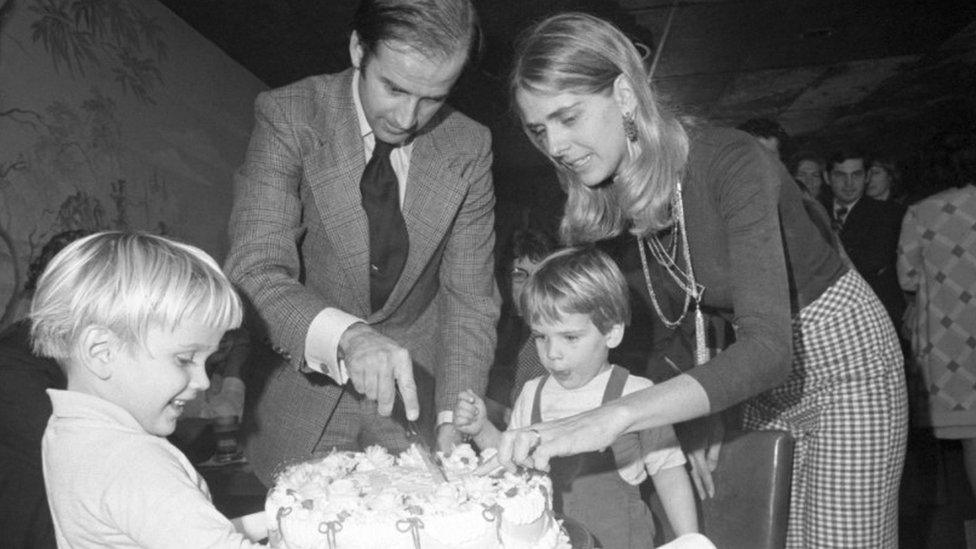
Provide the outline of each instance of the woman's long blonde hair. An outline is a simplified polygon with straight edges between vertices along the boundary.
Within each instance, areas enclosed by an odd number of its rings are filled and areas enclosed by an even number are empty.
[[[626,228],[641,238],[672,225],[671,199],[685,168],[689,146],[688,136],[680,121],[659,102],[652,88],[643,59],[632,42],[613,24],[588,14],[570,12],[550,17],[526,30],[517,42],[509,86],[513,104],[517,90],[590,94],[611,94],[617,76],[622,75],[631,82],[637,104],[634,116],[638,134],[631,159],[615,176],[613,184],[590,188],[577,181],[572,173],[557,166],[557,175],[568,197],[561,226],[561,237],[569,244],[595,241],[617,235]]]

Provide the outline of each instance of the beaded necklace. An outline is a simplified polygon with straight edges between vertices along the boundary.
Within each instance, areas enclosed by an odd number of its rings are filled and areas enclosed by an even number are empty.
[[[643,238],[638,238],[637,242],[645,281],[653,308],[665,326],[674,330],[684,320],[691,306],[695,309],[696,353],[696,365],[704,364],[710,357],[705,338],[706,333],[703,314],[700,305],[705,287],[696,282],[691,261],[684,216],[681,183],[679,179],[673,194],[671,206],[675,219],[671,235],[670,246],[666,246],[661,240],[659,233]],[[681,290],[685,297],[682,311],[677,319],[671,320],[664,315],[653,287],[645,251],[645,243],[654,258]],[[678,265],[678,251],[679,247],[682,253],[685,269]]]

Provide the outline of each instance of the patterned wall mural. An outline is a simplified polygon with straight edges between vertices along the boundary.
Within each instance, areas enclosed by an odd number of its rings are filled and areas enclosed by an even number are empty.
[[[67,230],[135,229],[164,234],[198,245],[222,260],[226,245],[226,223],[232,197],[232,173],[242,157],[251,126],[253,99],[265,86],[154,0],[0,0],[0,328],[23,314],[27,300],[22,289],[29,265],[50,237]]]

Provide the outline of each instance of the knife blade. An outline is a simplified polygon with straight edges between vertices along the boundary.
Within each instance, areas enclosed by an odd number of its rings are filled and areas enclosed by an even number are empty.
[[[447,482],[447,477],[442,467],[426,442],[423,441],[419,434],[418,435],[408,436],[408,438],[417,449],[425,465],[432,477],[435,483],[440,484]]]
[[[435,483],[440,484],[448,482],[444,469],[431,450],[421,433],[417,421],[407,419],[404,411],[403,418],[408,442],[415,446],[425,466],[432,477]],[[396,396],[402,406],[403,400],[398,387],[396,391]]]

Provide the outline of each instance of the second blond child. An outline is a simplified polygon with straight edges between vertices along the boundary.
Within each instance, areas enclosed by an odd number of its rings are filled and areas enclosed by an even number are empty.
[[[526,382],[513,407],[509,429],[523,428],[539,422],[559,419],[601,406],[605,402],[652,385],[650,380],[634,376],[609,362],[609,351],[620,343],[630,316],[626,281],[616,264],[605,254],[593,248],[569,248],[548,256],[526,283],[519,300],[522,315],[529,324],[539,357],[548,373]],[[641,549],[653,547],[653,522],[648,507],[641,498],[638,485],[650,475],[675,534],[680,535],[698,532],[697,515],[690,481],[684,466],[685,460],[671,426],[666,426],[627,435],[602,452],[590,452],[551,460],[555,510],[581,522],[603,547]],[[472,437],[481,450],[497,447],[501,433],[486,418],[484,402],[470,390],[461,394],[455,410],[455,428]]]

